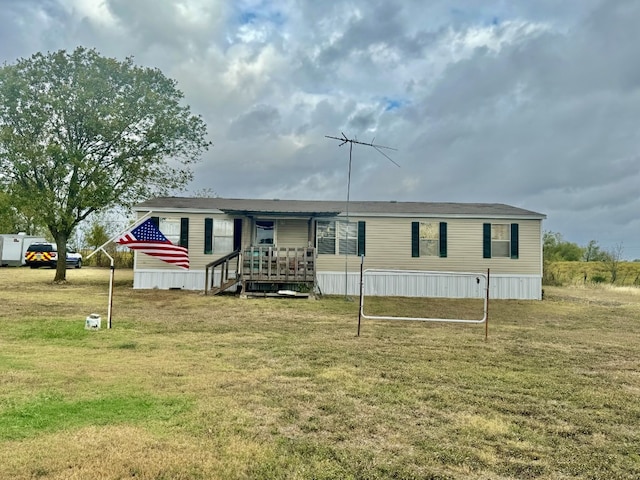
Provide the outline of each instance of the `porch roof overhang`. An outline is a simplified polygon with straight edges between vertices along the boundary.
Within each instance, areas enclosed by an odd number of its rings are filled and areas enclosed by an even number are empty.
[[[340,214],[342,211],[296,211],[254,210],[230,209],[222,208],[220,210],[229,215],[236,216],[259,217],[298,218],[334,217]]]

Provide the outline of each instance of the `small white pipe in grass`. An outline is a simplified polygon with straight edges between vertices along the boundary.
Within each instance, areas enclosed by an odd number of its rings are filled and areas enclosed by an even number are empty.
[[[115,267],[114,263],[114,259],[103,247],[103,245],[90,254],[87,259],[98,251],[102,251],[110,260],[110,271],[109,288],[108,299],[107,322],[107,328],[110,329],[112,328],[112,311],[113,295],[114,275]]]

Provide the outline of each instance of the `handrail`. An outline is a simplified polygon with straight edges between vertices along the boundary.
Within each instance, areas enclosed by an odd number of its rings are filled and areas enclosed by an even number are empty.
[[[228,283],[229,267],[229,261],[235,258],[238,258],[236,270],[236,275],[238,274],[240,263],[239,258],[242,250],[238,249],[226,255],[207,264],[205,268],[205,288],[204,292],[207,296],[210,288],[209,272],[211,268],[211,282],[213,284],[215,268],[222,265],[222,269],[220,277],[220,287],[215,287],[221,290],[227,281]]]
[[[214,268],[222,263],[226,262],[225,261],[233,259],[233,258],[241,253],[241,249],[238,249],[234,251],[214,261],[213,261],[206,265],[207,269],[212,267]]]

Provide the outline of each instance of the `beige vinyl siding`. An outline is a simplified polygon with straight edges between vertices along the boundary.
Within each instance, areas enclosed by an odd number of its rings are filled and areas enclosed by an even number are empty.
[[[204,254],[204,226],[205,218],[222,219],[233,220],[233,217],[222,214],[196,214],[164,213],[153,213],[152,216],[156,216],[168,218],[189,218],[189,252],[190,270],[204,270],[207,264],[225,255],[223,254]],[[183,269],[142,253],[136,252],[136,269],[169,269],[179,271]],[[247,227],[243,223],[243,229]],[[243,234],[246,234],[246,230],[243,230]]]
[[[366,224],[366,255],[364,261],[365,268],[405,269],[476,272],[483,272],[489,267],[494,274],[505,274],[541,275],[541,221],[512,219],[498,220],[485,219],[427,218],[352,217],[350,221],[364,220]],[[501,258],[484,259],[482,253],[483,223],[519,223],[519,259]],[[415,258],[411,256],[411,225],[413,221],[433,222],[437,223],[443,221],[447,222],[447,257],[419,257]],[[318,255],[317,271],[345,271],[345,255]],[[347,260],[349,271],[358,271],[360,267],[360,259],[356,256],[350,256]]]
[[[400,218],[379,216],[373,217],[352,216],[350,222],[366,221],[366,245],[365,268],[405,269],[476,272],[485,272],[489,267],[494,274],[542,275],[541,243],[542,227],[540,219],[479,219],[412,217]],[[519,259],[501,258],[483,259],[482,254],[483,223],[519,223]],[[411,223],[415,221],[439,223],[444,220],[447,224],[447,258],[434,257],[421,257],[415,258],[411,256]],[[206,264],[220,258],[221,254],[204,255],[204,218],[234,220],[233,216],[211,213],[153,213],[154,216],[179,219],[185,217],[189,218],[189,250],[191,270],[204,270]],[[303,247],[308,245],[308,221],[304,219],[277,219],[276,247]],[[345,272],[345,255],[317,255],[317,271],[322,272]],[[144,254],[136,253],[136,269],[183,270],[177,267]],[[243,218],[242,248],[250,247],[253,233],[250,219]],[[360,258],[353,255],[348,257],[348,271],[359,272]]]
[[[224,219],[233,221],[235,217],[222,214],[206,214],[159,213],[154,212],[153,216],[168,218],[189,218],[189,246],[190,270],[203,270],[207,264],[226,254],[204,254],[204,226],[205,218],[212,218],[216,220]],[[306,247],[308,243],[308,221],[304,219],[278,219],[276,227],[276,247]],[[179,271],[183,269],[162,261],[145,254],[137,253],[136,269],[169,269]],[[247,248],[251,246],[253,232],[251,226],[251,220],[243,217],[242,230],[242,247]]]
[[[360,258],[356,255],[346,255],[338,253],[334,254],[324,254],[316,255],[316,271],[345,271],[345,256],[347,261],[349,271],[359,271],[360,267]],[[374,242],[370,243],[371,233],[369,229],[371,219],[350,217],[348,222],[357,224],[358,221],[366,220],[366,240],[365,249],[367,257],[370,255],[377,255],[368,249],[374,246]],[[343,218],[338,219],[334,218],[321,219],[324,220],[340,222],[346,220]],[[318,245],[313,245],[316,249]],[[377,267],[381,269],[386,267]],[[336,228],[336,235],[338,234]]]
[[[469,219],[459,219],[448,222],[448,237],[449,241],[448,258],[442,260],[448,260],[452,271],[483,271],[490,267],[492,273],[505,274],[541,275],[541,265],[540,220],[494,219],[473,220]],[[518,223],[519,227],[519,259],[513,259],[505,257],[487,259],[483,258],[482,244],[483,236],[483,223],[502,224]]]
[[[281,248],[289,248],[308,247],[309,225],[308,219],[278,219],[276,227],[276,247]]]

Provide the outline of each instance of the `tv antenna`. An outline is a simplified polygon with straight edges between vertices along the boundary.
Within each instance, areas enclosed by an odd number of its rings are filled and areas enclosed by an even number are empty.
[[[342,137],[338,137],[325,135],[326,138],[337,140],[343,142],[338,146],[340,147],[348,143],[349,145],[348,183],[347,187],[346,210],[345,245],[348,239],[349,219],[350,188],[352,167],[352,155],[353,145],[355,144],[372,147],[378,152],[399,168],[400,168],[400,165],[384,152],[383,149],[397,151],[397,149],[391,147],[375,144],[373,142],[375,138],[369,143],[361,142],[356,139],[350,139],[341,131]],[[348,255],[346,247],[345,250],[345,298],[348,299]],[[336,232],[339,238],[339,231]]]

